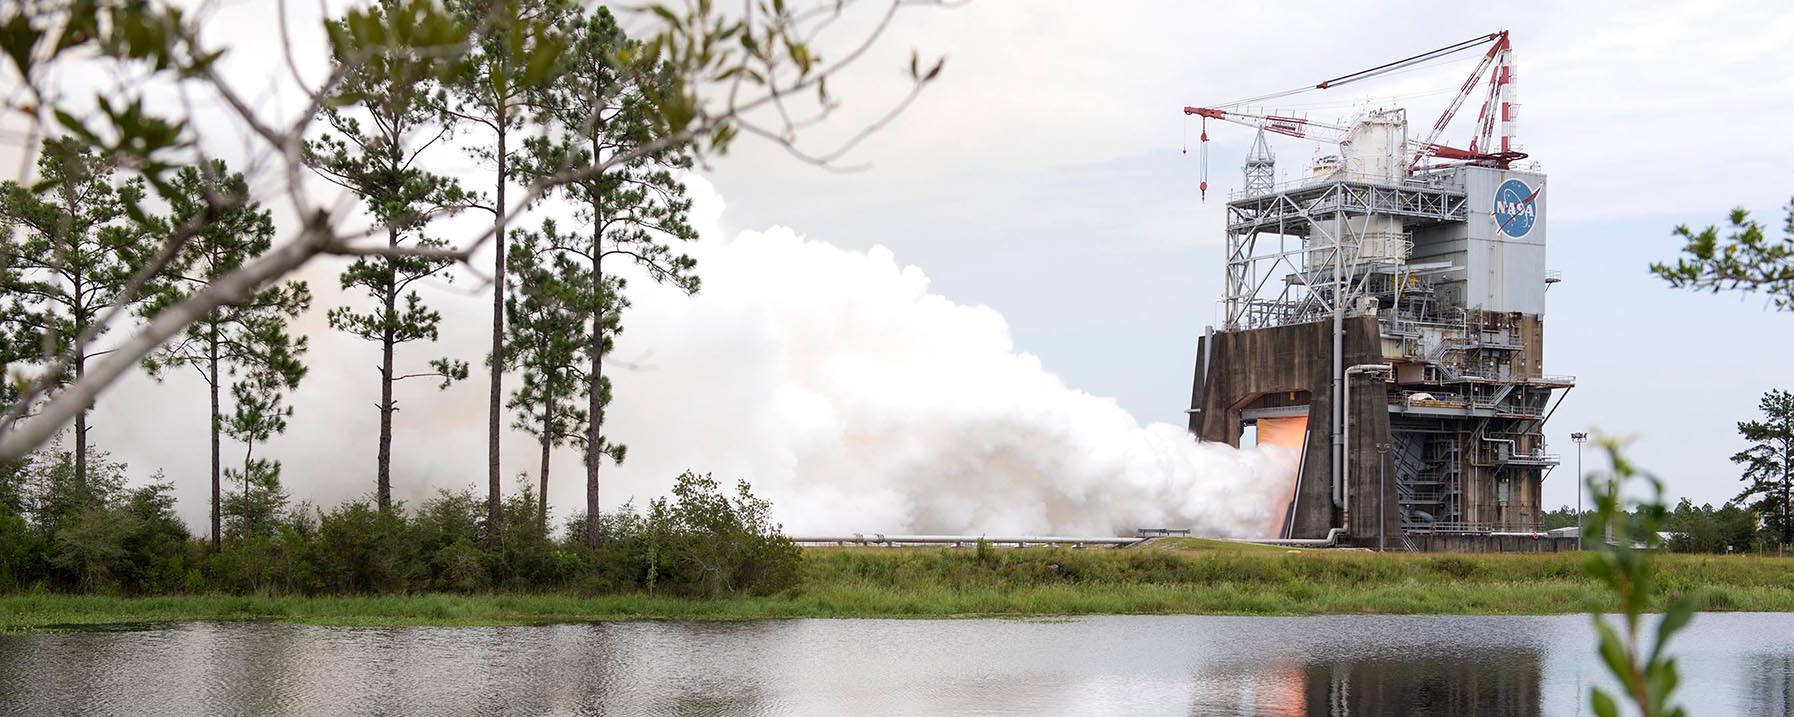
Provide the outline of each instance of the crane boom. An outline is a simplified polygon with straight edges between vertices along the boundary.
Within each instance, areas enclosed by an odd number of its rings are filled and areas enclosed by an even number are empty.
[[[1334,144],[1341,142],[1350,134],[1350,128],[1295,117],[1257,114],[1211,108],[1186,106],[1183,113],[1241,125],[1287,136]],[[1409,150],[1444,159],[1469,161],[1502,159],[1501,155],[1456,148],[1425,141],[1408,140],[1406,145]]]
[[[1513,83],[1512,50],[1509,32],[1502,30],[1388,63],[1302,87],[1212,107],[1184,106],[1184,114],[1202,117],[1204,125],[1201,141],[1207,145],[1206,121],[1210,119],[1238,124],[1292,137],[1337,144],[1347,138],[1351,129],[1292,116],[1252,113],[1237,109],[1243,105],[1315,90],[1323,90],[1383,75],[1473,48],[1490,45],[1467,80],[1423,140],[1407,140],[1405,148],[1413,157],[1408,166],[1409,173],[1421,170],[1429,158],[1505,167],[1528,155],[1513,149],[1512,126],[1515,108],[1511,97]],[[1468,150],[1440,143],[1445,130],[1487,72],[1488,88]],[[1206,195],[1206,145],[1199,154],[1204,164],[1202,194]],[[1498,117],[1503,126],[1497,143],[1495,127]]]

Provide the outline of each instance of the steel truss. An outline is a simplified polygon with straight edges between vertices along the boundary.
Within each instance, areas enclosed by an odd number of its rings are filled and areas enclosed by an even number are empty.
[[[1372,276],[1401,278],[1405,271],[1402,262],[1385,257],[1367,258],[1365,249],[1372,216],[1399,217],[1408,227],[1466,220],[1466,198],[1461,190],[1424,180],[1396,185],[1372,182],[1364,178],[1343,177],[1228,202],[1226,275],[1223,302],[1225,330],[1255,329],[1317,320],[1330,315],[1341,300],[1352,310],[1354,299],[1368,295]]]

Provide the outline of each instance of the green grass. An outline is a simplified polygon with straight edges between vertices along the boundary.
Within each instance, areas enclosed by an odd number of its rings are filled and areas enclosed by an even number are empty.
[[[651,595],[514,594],[374,596],[241,596],[207,595],[144,597],[26,593],[0,596],[0,632],[68,626],[195,620],[262,620],[345,626],[502,625],[649,619],[708,620],[815,617],[884,617],[917,618],[1110,614],[1553,614],[1612,608],[1609,595],[1581,573],[1582,556],[1544,554],[1376,554],[1357,551],[1298,550],[1194,539],[1169,539],[1130,549],[992,549],[982,555],[968,548],[807,548],[800,585],[774,596],[697,599]],[[1665,555],[1659,558],[1658,600],[1693,593],[1708,610],[1794,611],[1794,558]]]

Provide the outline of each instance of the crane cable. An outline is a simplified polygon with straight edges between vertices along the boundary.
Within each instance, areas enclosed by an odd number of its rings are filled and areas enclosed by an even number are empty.
[[[1305,86],[1244,99],[1214,106],[1218,108],[1237,108],[1241,106],[1315,90],[1323,90],[1403,70],[1433,60],[1498,40],[1503,33],[1492,33],[1367,69],[1330,79],[1313,86]],[[1208,187],[1208,136],[1206,130],[1207,117],[1204,115],[1199,143],[1199,190],[1202,200],[1206,202],[1206,191]],[[1187,114],[1186,116],[1183,153],[1187,154]]]
[[[1206,202],[1206,191],[1208,187],[1209,151],[1209,140],[1206,130],[1206,116],[1202,120],[1199,148],[1199,190],[1202,201]]]
[[[1499,32],[1470,39],[1448,46],[1364,70],[1333,78],[1311,86],[1304,86],[1213,106],[1218,109],[1234,108],[1309,91],[1331,88],[1403,69],[1494,41],[1498,38]]]

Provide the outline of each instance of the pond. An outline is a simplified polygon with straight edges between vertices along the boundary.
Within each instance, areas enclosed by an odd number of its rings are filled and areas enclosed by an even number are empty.
[[[498,628],[335,628],[259,623],[188,623],[124,629],[0,636],[0,715],[185,715],[208,714],[339,715],[763,715],[808,714],[1587,715],[1587,686],[1604,681],[1587,616],[1547,617],[1379,616],[1280,617],[1121,616],[1044,620],[791,620],[718,623],[645,622]],[[1696,715],[1785,715],[1794,710],[1794,614],[1701,614],[1674,644],[1685,677],[1681,700]]]

